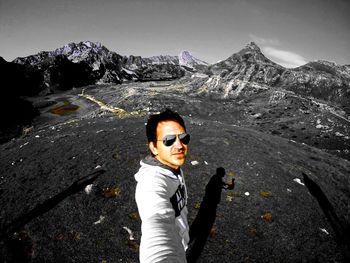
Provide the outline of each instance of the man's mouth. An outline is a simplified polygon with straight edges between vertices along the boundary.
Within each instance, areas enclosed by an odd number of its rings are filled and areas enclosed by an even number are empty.
[[[185,156],[185,153],[183,152],[179,152],[177,153],[172,154],[179,157]]]

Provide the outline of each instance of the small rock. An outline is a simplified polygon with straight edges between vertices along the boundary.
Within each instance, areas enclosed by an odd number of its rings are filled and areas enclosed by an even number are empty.
[[[91,185],[87,185],[84,190],[85,190],[86,194],[90,194],[92,190],[93,184],[89,184]]]
[[[251,194],[249,192],[245,192],[245,195],[248,196]]]
[[[129,240],[135,240],[134,235],[133,237],[133,233],[130,228],[129,228],[125,226],[122,228],[127,231],[129,235]]]
[[[104,221],[105,217],[101,215],[99,218],[99,220],[93,223],[94,225],[102,223]]]
[[[304,186],[304,183],[301,182],[301,179],[297,178],[296,178],[294,179],[293,180],[293,181],[299,184]]]
[[[322,228],[320,228],[321,231],[326,234],[329,235],[329,233],[326,229]]]
[[[194,166],[199,164],[199,162],[197,161],[191,161],[191,164]]]
[[[27,142],[22,145],[19,147],[21,148],[29,144],[29,142]]]

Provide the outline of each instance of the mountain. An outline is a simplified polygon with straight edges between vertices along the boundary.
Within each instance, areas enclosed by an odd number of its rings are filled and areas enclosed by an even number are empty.
[[[259,47],[254,43],[250,43],[245,48],[226,59],[215,64],[209,66],[210,77],[205,84],[208,91],[224,98],[245,98],[258,93],[273,89],[282,89],[293,92],[300,95],[312,97],[333,103],[335,105],[343,108],[350,113],[350,74],[348,66],[341,66],[334,63],[323,61],[311,62],[303,66],[292,69],[285,68],[273,62],[264,56]]]
[[[180,65],[188,67],[194,69],[204,68],[208,66],[209,65],[208,63],[194,57],[187,51],[183,51],[179,54],[178,58],[179,62]]]
[[[273,86],[278,82],[281,75],[285,69],[281,66],[273,62],[265,57],[258,46],[252,42],[239,52],[234,54],[225,60],[209,66],[209,70],[211,73],[211,77],[206,84],[211,92],[219,94],[224,97],[236,98],[243,95],[248,96],[252,93],[255,93]]]
[[[45,77],[46,82],[48,86],[52,86],[52,82],[50,69],[55,62],[57,57],[62,58],[59,60],[65,60],[78,65],[85,65],[89,67],[91,72],[91,77],[88,84],[95,84],[96,82],[105,83],[120,83],[124,80],[132,79],[132,76],[122,70],[122,63],[123,57],[116,53],[110,51],[105,47],[99,43],[96,43],[88,41],[84,41],[79,43],[71,43],[67,44],[62,47],[50,52],[42,52],[38,54],[27,57],[14,59],[14,62],[22,64],[29,64],[37,67]],[[79,82],[78,75],[76,82]],[[75,82],[70,85],[74,86]]]
[[[276,67],[274,68],[282,69],[283,67],[273,62],[264,56],[264,55],[259,47],[254,42],[250,42],[252,43],[247,44],[244,48],[237,53],[234,54],[225,60],[216,63],[210,66],[210,69],[215,73],[221,72],[222,71],[226,69],[228,70],[232,69],[236,67],[236,65],[241,64],[247,65],[256,64],[267,66]]]
[[[49,87],[56,86],[60,87],[60,82],[57,82],[51,75],[51,68],[57,61],[56,57],[60,57],[60,61],[67,60],[81,67],[85,66],[89,67],[90,74],[89,78],[77,75],[74,81],[64,85],[66,86],[75,87],[84,85],[113,83],[118,84],[127,81],[143,81],[164,80],[178,78],[182,77],[185,73],[184,69],[180,67],[177,57],[167,56],[156,56],[149,58],[143,58],[136,56],[122,56],[108,49],[99,42],[83,41],[79,43],[70,43],[53,51],[47,51],[34,55],[22,58],[15,59],[14,62],[19,64],[32,65],[42,72],[45,79],[45,84]],[[60,67],[56,65],[55,67],[60,72]],[[60,89],[66,89],[65,87]]]
[[[279,86],[285,87],[289,90],[304,96],[309,96],[333,103],[338,106],[343,108],[346,112],[350,112],[350,70],[345,66],[338,65],[335,63],[324,61],[314,61],[292,70],[286,70],[280,79]]]

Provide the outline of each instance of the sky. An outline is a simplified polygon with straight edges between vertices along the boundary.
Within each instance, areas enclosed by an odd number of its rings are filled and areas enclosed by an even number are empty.
[[[0,55],[9,62],[18,57],[23,57],[35,54],[41,51],[50,51],[72,42],[88,41],[99,42],[110,50],[122,55],[135,55],[145,57],[160,55],[178,55],[181,51],[186,50],[196,57],[209,63],[214,63],[227,58],[244,48],[247,44],[253,41],[259,46],[266,57],[285,67],[297,67],[310,61],[323,60],[335,62],[342,65],[350,63],[350,0],[199,0],[29,0],[0,0]]]

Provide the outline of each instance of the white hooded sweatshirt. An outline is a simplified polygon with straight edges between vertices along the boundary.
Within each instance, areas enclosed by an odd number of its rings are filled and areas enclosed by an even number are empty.
[[[141,229],[140,260],[141,263],[152,262],[186,262],[186,256],[185,252],[187,248],[189,240],[189,228],[187,220],[187,191],[181,168],[178,174],[172,169],[162,164],[153,157],[147,157],[140,162],[141,167],[135,175],[137,183],[135,197],[142,223]]]

